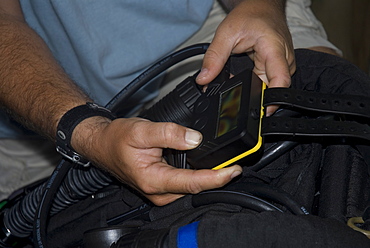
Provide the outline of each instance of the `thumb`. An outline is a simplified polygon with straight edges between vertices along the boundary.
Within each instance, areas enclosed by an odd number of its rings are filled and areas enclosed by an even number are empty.
[[[202,134],[197,131],[174,123],[168,122],[151,122],[147,121],[142,123],[147,125],[146,127],[144,126],[141,132],[137,133],[137,138],[143,142],[145,142],[144,147],[147,148],[170,148],[180,150],[185,150],[192,149],[196,147],[201,143],[202,139]]]

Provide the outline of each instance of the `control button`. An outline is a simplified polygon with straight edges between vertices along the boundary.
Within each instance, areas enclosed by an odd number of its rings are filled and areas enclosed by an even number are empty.
[[[208,122],[208,117],[206,116],[202,116],[204,117],[201,117],[195,121],[194,125],[194,129],[199,130],[197,131],[203,130],[205,126],[206,126]]]
[[[251,109],[250,112],[250,116],[255,120],[259,120],[260,118],[260,110],[258,109]]]
[[[205,98],[201,100],[199,100],[201,101],[197,103],[195,107],[195,113],[200,114],[206,111],[208,108],[210,104],[210,102],[209,98]]]

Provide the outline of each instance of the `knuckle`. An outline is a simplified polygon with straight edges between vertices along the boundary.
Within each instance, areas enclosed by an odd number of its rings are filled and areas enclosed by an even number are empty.
[[[133,135],[136,135],[142,133],[143,129],[143,128],[140,122],[133,122],[131,125],[131,130],[130,130]]]
[[[185,186],[186,191],[191,194],[197,194],[201,192],[202,190],[203,192],[203,188],[199,180],[195,181],[197,180],[192,180],[188,182]]]
[[[198,183],[188,183],[190,184],[186,185],[187,192],[191,194],[197,194],[201,192],[202,190],[202,189]]]
[[[164,123],[163,130],[163,134],[164,140],[167,144],[171,144],[174,140],[177,140],[180,136],[179,132],[180,132],[179,126],[177,124],[168,122],[169,123]]]

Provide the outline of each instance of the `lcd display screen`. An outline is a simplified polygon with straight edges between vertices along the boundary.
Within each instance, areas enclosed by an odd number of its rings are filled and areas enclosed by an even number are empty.
[[[237,128],[238,120],[238,116],[240,109],[242,88],[242,84],[240,84],[222,93],[220,97],[220,103],[218,123],[216,138],[217,138]]]

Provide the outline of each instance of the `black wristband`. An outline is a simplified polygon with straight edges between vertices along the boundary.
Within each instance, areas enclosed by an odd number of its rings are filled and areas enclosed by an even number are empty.
[[[96,104],[88,102],[84,105],[78,106],[68,111],[63,115],[58,124],[56,136],[56,150],[65,158],[75,163],[85,166],[89,166],[90,162],[84,158],[76,152],[74,150],[70,143],[72,134],[75,127],[81,122],[86,119],[90,117],[96,116],[100,116],[108,118],[112,120],[116,118],[111,112],[111,111]]]

